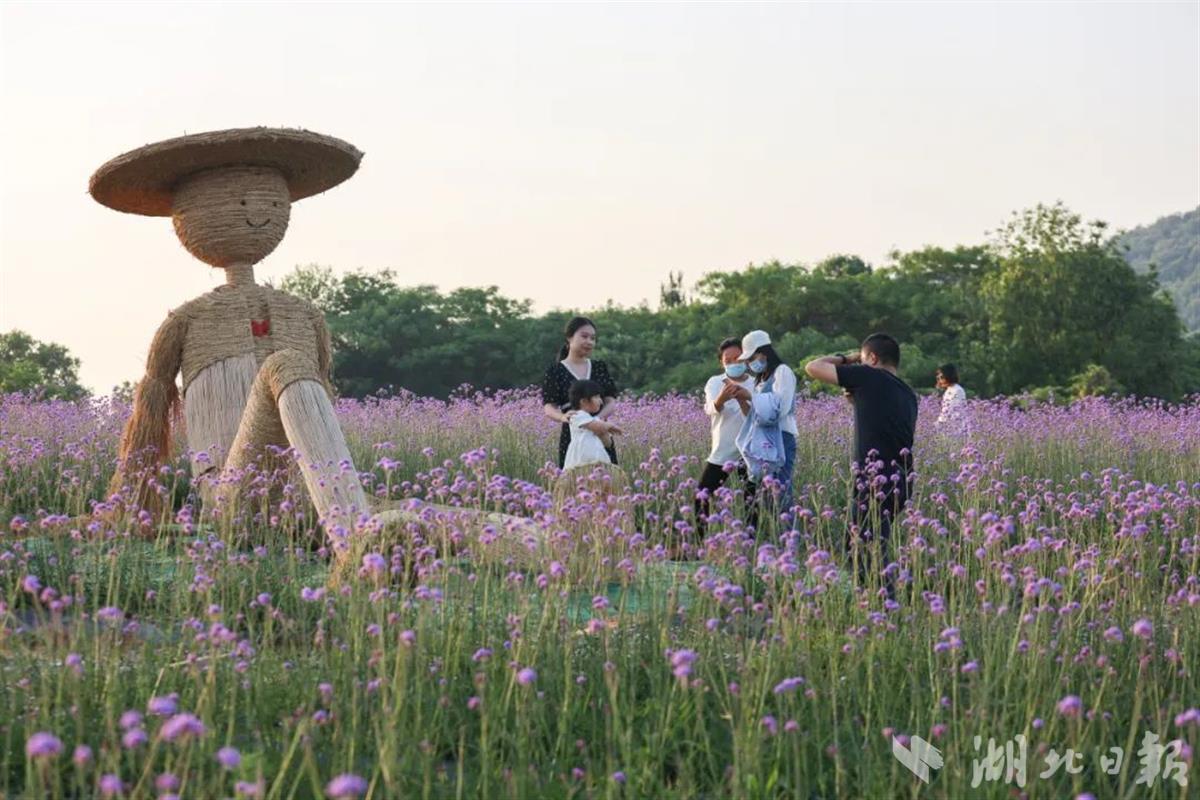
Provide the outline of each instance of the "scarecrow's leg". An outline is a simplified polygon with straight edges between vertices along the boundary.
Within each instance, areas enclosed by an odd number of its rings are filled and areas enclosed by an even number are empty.
[[[191,380],[184,399],[184,417],[194,486],[198,488],[206,513],[218,508],[219,481],[228,455],[239,430],[244,412],[259,367],[251,353],[224,359],[206,367]],[[275,444],[282,444],[287,440],[280,438]]]
[[[360,483],[332,405],[312,358],[297,350],[281,350],[267,357],[259,369],[226,464],[232,479],[224,482],[222,496],[238,489],[237,472],[245,469],[267,445],[285,441],[298,452],[301,471],[309,493],[328,535],[342,538],[352,531],[356,516],[367,511],[367,499]],[[231,498],[224,496],[226,505]]]

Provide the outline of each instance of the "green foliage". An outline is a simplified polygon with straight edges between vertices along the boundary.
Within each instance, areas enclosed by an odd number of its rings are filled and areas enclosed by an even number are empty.
[[[1154,275],[1137,275],[1124,260],[1114,239],[1106,235],[1104,222],[1083,223],[1080,217],[1060,205],[1036,207],[1017,214],[998,232],[994,247],[999,264],[983,278],[982,293],[988,318],[989,367],[992,383],[1003,391],[1051,383],[1065,372],[1072,375],[1081,365],[1096,364],[1107,368],[1118,381],[1138,395],[1175,396],[1181,391],[1173,365],[1181,353],[1182,327],[1171,303],[1161,294]]]
[[[1200,331],[1191,334],[1184,339],[1182,346],[1182,354],[1177,367],[1182,394],[1189,395],[1200,393]]]
[[[1080,398],[1097,396],[1118,395],[1123,392],[1123,388],[1105,367],[1090,363],[1084,370],[1072,377],[1069,387],[1075,398]]]
[[[1155,271],[1161,284],[1173,298],[1185,325],[1191,330],[1200,332],[1200,206],[1192,211],[1163,217],[1150,225],[1135,228],[1121,236],[1121,244],[1127,251],[1124,257],[1140,272]]]
[[[112,400],[127,403],[132,403],[136,392],[137,382],[127,380],[113,387],[109,395]]]
[[[88,394],[78,381],[79,361],[62,345],[40,342],[21,330],[14,330],[0,335],[0,393],[23,392],[39,393],[48,398],[77,399]]]
[[[1107,373],[1106,385],[1140,395],[1174,398],[1200,391],[1200,340],[1186,340],[1177,314],[1151,273],[1139,276],[1124,259],[1120,245],[1101,222],[1088,223],[1059,204],[1016,212],[988,244],[894,252],[885,267],[874,267],[855,255],[837,254],[811,267],[775,261],[703,276],[689,296],[680,273],[669,274],[656,311],[648,306],[561,310],[535,317],[528,302],[506,299],[493,287],[440,293],[431,286],[400,287],[393,272],[335,274],[318,266],[301,267],[284,280],[283,288],[309,298],[326,312],[335,342],[335,378],[341,392],[360,397],[388,387],[445,397],[465,382],[477,387],[506,388],[537,383],[557,352],[566,320],[583,312],[598,325],[598,357],[607,360],[620,388],[653,393],[694,392],[719,368],[714,348],[721,340],[759,327],[770,332],[783,359],[798,369],[811,357],[854,349],[870,332],[887,331],[902,341],[901,375],[920,391],[932,390],[937,366],[954,361],[973,396],[1016,395],[1036,387],[1063,386],[1091,364]]]
[[[1069,405],[1071,401],[1071,390],[1060,386],[1043,386],[1032,389],[1014,400],[1015,406],[1024,410],[1028,410],[1040,404],[1063,406]]]
[[[679,307],[687,302],[687,298],[683,280],[683,272],[669,272],[667,285],[660,284],[660,308],[666,309]]]
[[[496,287],[458,289],[444,295],[431,286],[400,287],[389,270],[376,273],[355,272],[336,278],[329,269],[311,265],[296,270],[284,278],[280,288],[311,300],[326,314],[335,350],[335,371],[339,388],[348,395],[365,396],[383,388],[404,388],[423,395],[446,396],[464,383],[495,388],[507,388],[529,383],[517,377],[530,374],[529,364],[521,362],[527,349],[529,303],[501,297]]]

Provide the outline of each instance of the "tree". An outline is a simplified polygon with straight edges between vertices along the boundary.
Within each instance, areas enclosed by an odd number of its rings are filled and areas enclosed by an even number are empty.
[[[132,403],[135,398],[138,382],[126,380],[113,387],[109,395],[110,399],[117,402],[126,403]]]
[[[851,331],[859,340],[868,333],[871,321],[879,316],[879,309],[872,305],[867,288],[876,277],[866,265],[854,257],[839,256],[811,271],[798,264],[785,264],[775,261],[734,273],[711,273],[701,280],[699,287],[703,297],[718,308],[735,313],[747,329],[760,328],[776,335],[809,327],[831,336]]]
[[[986,395],[994,391],[989,380],[990,364],[987,311],[981,295],[983,277],[997,267],[996,259],[986,246],[961,246],[953,249],[930,247],[906,253],[893,252],[894,267],[883,272],[884,280],[875,283],[871,289],[879,295],[871,300],[872,305],[883,309],[883,316],[877,323],[878,327],[898,337],[906,347],[915,346],[940,363],[952,362],[958,365],[965,383],[975,392]],[[917,386],[932,386],[934,371],[914,366],[903,371]]]
[[[999,392],[1010,393],[1023,388],[1056,383],[1090,363],[1106,368],[1114,380],[1138,395],[1176,396],[1180,388],[1175,363],[1182,353],[1182,326],[1170,301],[1162,295],[1153,274],[1137,275],[1124,259],[1117,244],[1102,222],[1085,223],[1060,203],[1052,206],[1043,205],[1018,213],[998,231],[992,246],[998,265],[984,276],[981,289],[987,318],[991,385]]]
[[[360,397],[388,389],[406,389],[422,395],[446,396],[465,383],[486,388],[508,388],[531,383],[533,357],[523,345],[528,331],[529,303],[502,297],[496,287],[458,289],[445,296],[432,286],[398,287],[392,271],[353,272],[337,277],[327,268],[311,265],[298,268],[284,278],[280,288],[310,300],[325,313],[334,345],[334,385],[344,394]]]
[[[72,400],[86,396],[87,392],[78,382],[79,361],[63,345],[40,342],[21,330],[14,330],[0,335],[0,392],[32,392],[39,393],[46,397]]]
[[[838,254],[827,257],[814,268],[813,273],[828,277],[835,278],[849,277],[868,274],[872,272],[872,268],[857,255]]]
[[[683,272],[669,272],[667,285],[660,284],[660,309],[673,309],[685,304],[687,300],[683,282]]]
[[[1039,386],[1123,387],[1132,393],[1172,398],[1200,390],[1200,336],[1185,341],[1176,312],[1151,275],[1139,276],[1129,267],[1103,223],[1085,223],[1060,204],[1017,212],[987,244],[895,252],[886,266],[876,268],[854,255],[834,255],[812,266],[776,261],[703,276],[692,299],[684,294],[682,273],[669,273],[656,310],[648,306],[558,310],[534,317],[527,302],[504,297],[495,287],[460,289],[447,293],[430,286],[402,287],[390,271],[342,273],[314,265],[299,268],[283,280],[283,288],[314,301],[326,314],[334,341],[335,384],[344,393],[361,397],[389,387],[444,397],[464,383],[492,389],[536,384],[557,353],[565,320],[581,312],[595,321],[598,331],[597,357],[606,359],[620,387],[637,392],[696,391],[716,369],[716,343],[761,327],[769,332],[784,360],[797,367],[813,356],[853,349],[871,332],[891,332],[902,344],[901,375],[919,390],[932,388],[936,366],[954,361],[973,395],[1014,394]],[[1073,382],[1091,364],[1094,371]]]

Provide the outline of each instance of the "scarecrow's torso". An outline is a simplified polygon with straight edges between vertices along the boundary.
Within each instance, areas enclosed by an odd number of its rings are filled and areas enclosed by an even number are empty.
[[[321,328],[320,312],[307,301],[265,286],[248,284],[233,286],[222,286],[183,305],[173,313],[184,318],[186,333],[183,344],[181,370],[183,394],[186,398],[191,383],[205,369],[222,360],[242,356],[252,356],[258,365],[269,355],[282,349],[292,349],[309,355],[316,364],[318,356],[318,332]]]
[[[287,348],[308,355],[317,366],[320,340],[324,335],[324,323],[319,311],[306,301],[263,285],[222,286],[172,311],[184,330],[181,357],[181,370],[184,414],[193,469],[196,474],[221,466],[237,432],[259,366],[271,354]]]

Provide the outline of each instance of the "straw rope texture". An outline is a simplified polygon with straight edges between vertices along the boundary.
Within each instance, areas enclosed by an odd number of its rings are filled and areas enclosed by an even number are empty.
[[[175,375],[182,373],[184,418],[198,427],[187,436],[192,449],[211,450],[213,445],[233,446],[227,431],[240,429],[245,401],[251,395],[247,383],[251,365],[255,375],[276,352],[287,351],[294,355],[286,363],[272,362],[271,381],[280,391],[293,381],[304,379],[316,380],[331,398],[329,334],[321,313],[308,302],[272,288],[253,284],[223,285],[171,312],[153,341],[147,363],[147,371],[135,394],[134,410],[122,437],[120,455],[122,462],[141,455],[144,463],[160,463],[169,456],[171,420],[179,405],[179,392],[175,386]],[[217,364],[223,365],[198,386],[195,398],[191,386],[200,374]],[[124,485],[124,472],[137,466],[134,460],[114,476],[113,491]],[[268,335],[255,336],[253,324],[270,326]],[[208,453],[219,467],[225,453]]]
[[[285,350],[273,353],[259,369],[226,464],[226,478],[221,481],[217,499],[217,506],[232,509],[242,488],[241,471],[253,463],[268,445],[291,446],[298,452],[300,470],[319,517],[325,521],[326,527],[339,526],[351,531],[357,515],[368,511],[368,504],[325,387],[316,379],[314,363],[306,354]]]
[[[283,239],[290,216],[290,201],[285,177],[275,169],[245,166],[208,170],[189,178],[178,187],[173,204],[173,222],[178,237],[188,251],[199,260],[218,268],[257,263],[271,253]]]
[[[254,355],[246,354],[217,362],[198,373],[191,383],[183,403],[188,447],[191,454],[192,474],[198,476],[221,467],[229,453],[241,423],[242,412],[246,405],[258,368]]]
[[[325,191],[353,176],[364,154],[352,145],[339,139],[303,130],[260,127],[207,132],[157,142],[120,155],[101,166],[91,177],[88,190],[98,202],[120,211],[153,216],[172,215],[174,191],[184,178],[206,170],[235,165],[271,167],[284,175],[292,202]]]
[[[253,430],[246,433],[257,443],[287,444],[274,404],[285,387],[298,380],[314,380],[330,398],[331,351],[328,330],[321,313],[307,301],[254,282],[252,263],[276,247],[286,230],[290,204],[282,175],[273,169],[234,167],[201,173],[181,185],[176,204],[175,228],[185,246],[202,260],[225,267],[230,282],[172,311],[152,341],[146,375],[135,394],[134,411],[123,434],[120,455],[122,466],[113,479],[112,490],[117,492],[134,472],[168,458],[171,423],[180,406],[180,393],[175,386],[176,374],[181,374],[184,415],[189,424],[189,444],[198,450],[209,450],[210,463],[202,464],[193,456],[194,475],[219,467],[234,447],[233,437],[249,424]],[[255,412],[250,423],[243,417],[255,377],[264,367],[272,392],[270,411]],[[143,507],[156,509],[154,493],[145,485],[137,488],[137,500]],[[189,397],[192,383],[209,368],[215,368],[193,399]]]
[[[290,445],[298,451],[308,492],[328,525],[352,527],[354,514],[367,512],[367,503],[331,404],[331,346],[322,314],[308,302],[254,282],[252,266],[275,249],[287,231],[291,202],[333,187],[356,172],[363,153],[341,140],[301,130],[254,128],[203,133],[149,145],[114,158],[94,173],[88,187],[96,201],[125,212],[172,217],[177,236],[192,256],[227,271],[228,283],[170,312],[151,344],[146,373],[135,394],[133,412],[122,435],[119,466],[110,488],[114,494],[133,485],[133,503],[153,512],[159,508],[154,468],[169,456],[172,423],[178,419],[182,396],[194,477],[210,473],[200,486],[205,500],[217,505],[240,489],[238,470],[260,456],[267,445]],[[175,385],[176,376],[181,374],[182,392]]]

